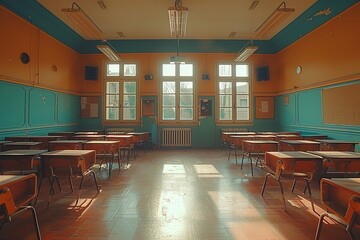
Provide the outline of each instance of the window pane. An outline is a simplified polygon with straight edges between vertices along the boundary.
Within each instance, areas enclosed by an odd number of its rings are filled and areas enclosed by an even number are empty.
[[[124,64],[124,76],[136,76],[136,64]]]
[[[165,76],[175,76],[175,66],[177,65],[173,64],[163,64],[162,67],[162,75]]]
[[[247,120],[251,119],[249,117],[249,108],[237,108],[237,120]]]
[[[180,120],[193,120],[193,109],[191,108],[180,108]]]
[[[239,94],[248,94],[249,92],[249,84],[246,82],[236,82],[236,93]]]
[[[136,105],[136,95],[124,95],[123,98],[123,106],[124,108],[129,107],[135,107]]]
[[[175,106],[175,95],[171,94],[173,95],[163,95],[163,106],[167,106],[167,107],[171,106]]]
[[[230,95],[221,95],[219,96],[220,100],[220,107],[232,107],[232,96]]]
[[[106,98],[106,106],[109,107],[118,107],[119,105],[119,95],[107,95]]]
[[[180,82],[180,93],[193,93],[193,82]]]
[[[117,108],[106,108],[106,120],[119,120],[119,109]]]
[[[249,77],[249,65],[243,64],[239,65],[241,64],[237,64],[236,67],[236,77]]]
[[[219,85],[219,94],[231,94],[232,92],[232,83],[230,82],[220,82]]]
[[[180,107],[192,107],[193,105],[193,95],[180,95]]]
[[[119,82],[107,82],[106,87],[106,93],[109,94],[119,94]]]
[[[180,67],[180,76],[193,76],[193,64],[181,64]]]
[[[219,112],[220,114],[219,119],[222,120],[232,120],[232,109],[230,108],[220,108],[220,112]]]
[[[120,64],[107,64],[107,76],[119,76],[120,74]]]
[[[135,120],[136,118],[136,108],[124,108],[123,111],[123,120]]]
[[[232,75],[232,65],[219,65],[219,76],[222,77],[231,77]]]
[[[136,82],[124,82],[124,88],[123,93],[126,94],[136,94]]]
[[[175,93],[175,82],[163,82],[163,93]]]
[[[236,102],[236,106],[239,107],[249,107],[249,101],[248,97],[249,99],[248,95],[237,95],[236,98],[237,99]]]
[[[175,120],[175,108],[163,108],[163,120]]]

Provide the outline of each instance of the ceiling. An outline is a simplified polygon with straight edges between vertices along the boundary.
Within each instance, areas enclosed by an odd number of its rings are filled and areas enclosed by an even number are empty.
[[[170,33],[167,8],[175,6],[175,0],[76,0],[76,2],[95,24],[102,30],[104,39],[171,39]],[[189,8],[187,29],[187,33],[184,39],[252,39],[255,31],[272,13],[282,2],[281,0],[259,0],[257,6],[253,9],[249,8],[255,0],[182,0],[182,6]],[[70,20],[61,10],[63,8],[71,8],[73,0],[63,0],[59,1],[49,0],[39,0],[37,1],[76,32],[76,27]],[[290,8],[295,8],[295,12],[282,24],[278,30],[280,30],[314,4],[315,0],[286,0],[286,6]],[[105,4],[106,10],[100,7],[99,2]]]
[[[174,52],[177,44],[175,38],[171,38],[170,33],[168,15],[168,7],[175,7],[175,0],[76,0],[76,2],[91,19],[103,31],[103,38],[98,40],[88,40],[79,35],[66,15],[61,12],[61,8],[71,8],[73,0],[0,0],[0,4],[64,44],[81,54],[95,54],[100,53],[96,46],[103,40],[107,40],[118,53],[163,53]],[[187,35],[181,39],[180,52],[203,53],[236,53],[253,40],[254,44],[258,46],[257,54],[275,54],[306,35],[353,5],[359,3],[359,0],[286,0],[287,8],[295,8],[295,12],[285,21],[276,34],[268,39],[258,40],[252,37],[255,31],[272,13],[283,1],[277,0],[258,0],[258,4],[254,10],[249,8],[255,0],[182,0],[182,6],[189,8],[187,28]],[[99,1],[104,3],[107,8],[103,10],[99,5]],[[121,37],[118,32],[122,33]],[[233,36],[229,36],[234,32]]]

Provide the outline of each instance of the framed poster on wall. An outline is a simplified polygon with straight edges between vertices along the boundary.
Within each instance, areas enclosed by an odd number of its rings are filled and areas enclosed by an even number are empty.
[[[255,116],[255,118],[260,119],[270,119],[274,118],[274,97],[256,97]]]

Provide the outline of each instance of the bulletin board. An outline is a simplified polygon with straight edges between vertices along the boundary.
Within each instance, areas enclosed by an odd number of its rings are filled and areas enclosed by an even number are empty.
[[[255,117],[258,119],[270,119],[274,118],[274,97],[256,97],[256,104],[255,109],[256,107]]]
[[[80,114],[81,118],[98,118],[99,116],[99,97],[93,96],[87,96],[89,97],[84,96],[82,97],[81,97],[80,101],[81,107],[80,105],[81,112]]]
[[[323,117],[324,123],[333,124],[353,125],[360,126],[360,83],[354,84],[325,89],[322,90]]]

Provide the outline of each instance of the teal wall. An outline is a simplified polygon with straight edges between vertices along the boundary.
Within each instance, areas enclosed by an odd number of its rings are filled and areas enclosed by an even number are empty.
[[[48,132],[63,131],[71,131],[78,128],[79,122],[79,117],[80,105],[78,96],[32,87],[0,81],[0,115],[0,140],[7,136],[18,135],[47,135]]]
[[[360,142],[360,126],[343,125],[333,124],[327,124],[323,123],[322,98],[322,87],[314,89],[292,93],[287,95],[289,99],[287,105],[284,104],[284,99],[285,95],[278,96],[275,100],[276,118],[278,121],[279,130],[286,131],[298,131],[304,134],[308,133],[326,135],[330,138]],[[357,150],[360,150],[359,145],[357,145]]]

